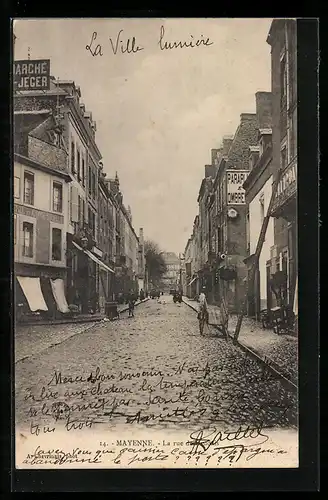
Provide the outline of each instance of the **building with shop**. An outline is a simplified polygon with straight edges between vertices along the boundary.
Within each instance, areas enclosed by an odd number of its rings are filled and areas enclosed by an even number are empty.
[[[240,117],[240,123],[233,137],[224,137],[223,146],[215,158],[216,173],[213,185],[213,194],[210,199],[210,207],[216,206],[212,212],[212,219],[211,230],[214,236],[210,238],[213,246],[209,254],[210,277],[209,281],[211,290],[210,294],[211,300],[218,304],[224,296],[229,312],[238,312],[240,303],[245,298],[247,270],[244,260],[247,254],[246,217],[247,210],[244,190],[242,186],[249,173],[249,146],[257,146],[258,123],[256,113],[242,113]]]
[[[67,279],[66,254],[66,235],[69,224],[68,199],[71,178],[68,172],[67,151],[62,136],[62,130],[50,109],[34,111],[15,111],[14,116],[14,221],[13,229],[15,274],[17,279],[15,297],[18,316],[38,311],[51,316],[69,312],[65,294],[65,287]]]
[[[274,244],[271,250],[271,258],[267,260],[268,273],[268,308],[283,305],[290,307],[297,315],[295,290],[297,290],[297,153],[297,54],[296,21],[291,19],[277,19],[272,22],[267,41],[271,47],[272,115],[272,167],[274,178],[278,175],[278,170],[282,172],[272,212],[274,219]]]
[[[68,302],[78,307],[81,312],[85,313],[99,311],[99,268],[111,274],[112,270],[101,259],[101,250],[97,247],[98,229],[98,187],[101,155],[95,141],[96,124],[92,119],[92,114],[85,111],[85,105],[80,101],[81,95],[80,88],[72,81],[62,81],[51,78],[49,90],[32,90],[16,91],[14,97],[14,111],[36,113],[45,109],[50,109],[57,118],[62,131],[62,139],[68,154],[68,169],[71,179],[68,201],[69,209],[69,220],[66,236],[67,267],[66,288],[66,294]]]
[[[273,180],[272,170],[272,92],[256,92],[256,108],[259,127],[258,134],[258,145],[249,147],[249,154],[250,170],[247,178],[243,185],[245,192],[246,205],[248,209],[246,216],[247,232],[247,256],[245,260],[248,267],[249,271],[253,262],[254,255],[264,219],[267,213],[271,197]],[[274,224],[273,219],[269,219],[269,223],[267,229],[257,268],[255,274],[254,282],[248,281],[248,315],[259,320],[261,311],[267,308],[267,284],[268,280],[267,273],[267,262],[270,258],[271,247],[274,245]]]

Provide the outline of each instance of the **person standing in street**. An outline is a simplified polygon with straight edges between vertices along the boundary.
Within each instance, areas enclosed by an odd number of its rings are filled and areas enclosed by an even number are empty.
[[[128,298],[129,312],[129,317],[134,317],[134,311],[135,301],[135,297],[133,291],[134,290],[131,290]]]
[[[208,313],[208,306],[206,296],[206,287],[202,287],[202,289],[198,299],[199,305],[198,315],[198,319],[201,319],[202,312],[204,312],[206,320],[207,325],[208,323],[209,316]]]

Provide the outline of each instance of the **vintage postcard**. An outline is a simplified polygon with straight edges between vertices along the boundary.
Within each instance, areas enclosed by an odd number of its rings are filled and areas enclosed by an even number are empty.
[[[14,19],[13,24],[13,216],[15,303],[15,463],[17,469],[220,468],[298,468],[298,301],[297,170],[297,32],[295,19],[209,18]]]

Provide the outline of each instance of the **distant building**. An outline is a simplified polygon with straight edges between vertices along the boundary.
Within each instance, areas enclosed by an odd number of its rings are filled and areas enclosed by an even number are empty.
[[[175,253],[171,252],[162,252],[162,256],[165,262],[167,269],[165,274],[161,278],[163,290],[168,293],[170,289],[175,288],[179,285],[180,281],[180,259]]]

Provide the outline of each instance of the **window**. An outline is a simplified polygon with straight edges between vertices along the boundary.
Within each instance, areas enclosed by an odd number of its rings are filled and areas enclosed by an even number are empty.
[[[33,256],[33,224],[29,222],[23,222],[23,246],[22,248],[24,257],[28,257],[32,258]]]
[[[95,200],[96,194],[96,178],[95,173],[92,173],[92,196]]]
[[[286,55],[285,53],[280,62],[280,87],[281,105],[282,107],[286,106],[287,102],[287,64]]]
[[[295,109],[292,114],[289,121],[289,145],[290,159],[292,159],[296,156],[297,152],[297,110]]]
[[[15,176],[14,179],[14,198],[20,198],[20,178]]]
[[[93,236],[95,236],[95,215],[89,207],[88,212],[88,220],[89,226],[92,232]]]
[[[57,228],[52,228],[52,260],[59,261],[61,260],[62,256],[62,233],[61,229]]]
[[[31,205],[34,205],[34,176],[32,173],[26,172],[24,174],[24,203]]]
[[[63,208],[63,187],[61,183],[55,182],[53,184],[53,211],[61,213]]]
[[[78,181],[81,181],[81,176],[80,159],[80,152],[78,148],[77,149],[77,175]]]
[[[250,252],[250,215],[248,210],[246,217],[246,236],[247,250],[249,254]]]
[[[287,150],[286,146],[284,146],[281,151],[281,168],[284,169],[286,167],[287,163]]]
[[[82,184],[84,188],[85,186],[85,161],[83,156],[82,158]]]
[[[17,223],[17,217],[18,216],[14,215],[14,226],[13,231],[14,235],[13,233],[14,239],[14,246],[16,243],[16,239]]]
[[[259,201],[260,203],[260,216],[261,224],[263,224],[264,216],[265,216],[264,199],[264,193],[261,193]]]
[[[72,140],[71,143],[71,170],[74,175],[76,173],[75,164],[75,147],[74,140]]]
[[[89,196],[91,196],[92,190],[92,174],[90,164],[88,167],[88,188]]]

